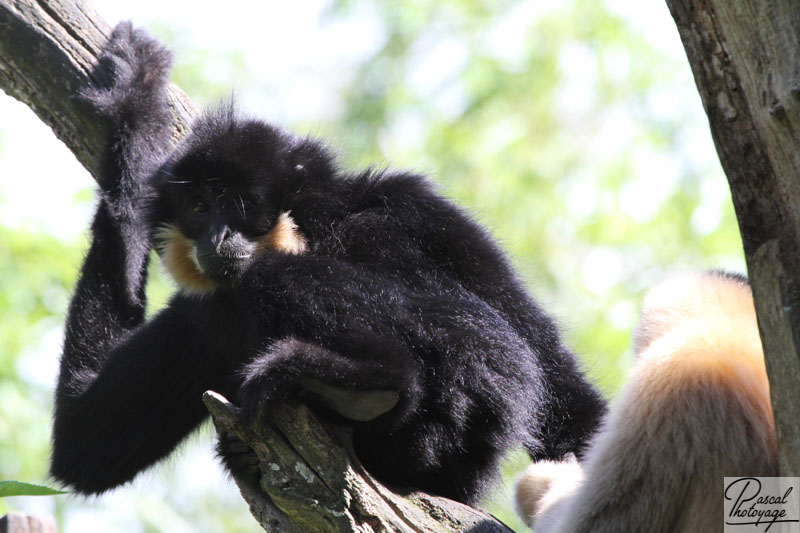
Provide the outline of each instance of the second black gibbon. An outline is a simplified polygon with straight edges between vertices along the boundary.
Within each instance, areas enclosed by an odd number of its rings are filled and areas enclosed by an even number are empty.
[[[579,452],[604,412],[604,402],[583,376],[574,357],[562,343],[556,325],[530,297],[505,256],[483,228],[442,195],[424,176],[398,171],[343,171],[322,142],[293,135],[263,121],[239,117],[228,105],[199,118],[186,140],[170,151],[166,88],[170,54],[142,33],[122,24],[115,31],[99,65],[111,83],[87,92],[85,100],[115,123],[100,181],[100,201],[92,227],[92,240],[70,308],[56,396],[51,469],[53,476],[83,493],[99,493],[126,482],[166,455],[207,416],[200,395],[210,388],[232,398],[248,415],[298,394],[305,379],[356,390],[380,389],[397,392],[397,404],[382,415],[352,420],[355,451],[370,472],[383,481],[474,503],[495,477],[499,459],[512,447],[524,445],[533,457],[558,459],[570,452]],[[150,247],[154,247],[181,288],[164,310],[145,321],[145,273]]]
[[[777,445],[766,372],[751,291],[746,277],[715,271],[676,277],[653,289],[646,298],[635,340],[637,359],[628,381],[612,405],[600,431],[593,438],[583,461],[541,462],[531,465],[517,483],[517,501],[520,514],[539,533],[613,533],[620,532],[675,533],[722,532],[725,522],[723,510],[723,477],[773,477],[778,475]]]

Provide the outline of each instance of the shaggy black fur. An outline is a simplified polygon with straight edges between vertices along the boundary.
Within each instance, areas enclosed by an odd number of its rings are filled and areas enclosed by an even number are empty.
[[[534,458],[560,458],[568,452],[579,452],[604,412],[604,403],[580,372],[573,355],[562,345],[555,323],[535,304],[490,235],[419,175],[393,171],[350,173],[338,170],[332,154],[319,142],[296,137],[260,121],[238,118],[228,105],[203,117],[179,148],[169,154],[168,108],[165,93],[170,54],[142,33],[122,24],[114,33],[98,69],[111,82],[86,94],[86,100],[116,123],[101,181],[101,199],[92,229],[92,242],[69,312],[54,421],[52,475],[83,493],[98,493],[125,482],[167,454],[207,416],[200,395],[209,388],[236,399],[246,413],[257,414],[267,404],[298,393],[297,379],[310,378],[352,389],[390,389],[401,393],[397,407],[371,421],[352,421],[356,451],[370,472],[383,480],[474,503],[495,476],[500,457],[522,443]],[[190,264],[216,288],[199,295],[180,290],[165,309],[146,322],[144,290],[148,250],[169,244],[157,229],[167,223],[194,247]],[[257,244],[288,212],[306,246],[300,253],[289,253]]]

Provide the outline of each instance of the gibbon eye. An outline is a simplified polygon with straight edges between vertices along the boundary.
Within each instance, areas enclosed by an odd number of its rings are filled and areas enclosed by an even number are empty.
[[[243,197],[241,201],[242,208],[245,210],[250,210],[254,208],[256,204],[255,200],[251,198],[247,197]]]
[[[195,198],[191,200],[190,205],[191,210],[195,213],[200,214],[208,212],[208,206],[206,202],[199,198]]]

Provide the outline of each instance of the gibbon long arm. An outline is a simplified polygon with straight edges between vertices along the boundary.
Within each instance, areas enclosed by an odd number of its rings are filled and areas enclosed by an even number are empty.
[[[143,205],[152,192],[146,179],[155,171],[170,145],[169,115],[164,88],[171,54],[128,24],[117,27],[99,65],[115,77],[111,85],[90,90],[82,97],[99,112],[110,115],[115,125],[102,169],[101,197],[91,229],[92,239],[69,311],[55,405],[51,475],[84,492],[101,492],[131,479],[135,474],[166,454],[203,419],[205,411],[197,399],[207,388],[221,387],[218,377],[228,371],[217,351],[218,342],[206,333],[221,324],[203,324],[212,313],[192,312],[198,304],[180,297],[149,323],[144,324],[146,270],[150,248],[150,230]],[[219,305],[210,300],[204,304],[210,309]],[[171,407],[164,412],[157,404]]]

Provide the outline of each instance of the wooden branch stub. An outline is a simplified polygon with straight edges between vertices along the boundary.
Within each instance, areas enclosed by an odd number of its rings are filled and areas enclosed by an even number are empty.
[[[20,512],[13,511],[0,518],[0,533],[57,533],[57,528],[54,518],[50,516],[44,517],[31,516]]]
[[[204,401],[213,418],[218,431],[232,433],[254,450],[259,459],[260,480],[247,479],[235,474],[236,481],[253,514],[265,530],[280,532],[374,532],[511,533],[508,528],[486,513],[453,501],[417,492],[405,493],[390,489],[370,476],[356,458],[352,446],[349,430],[319,421],[306,405],[278,405],[271,410],[269,425],[243,421],[238,414],[238,409],[221,396],[209,390],[204,396]]]
[[[110,29],[86,2],[79,0],[0,0],[0,89],[29,106],[54,132],[76,156],[83,166],[94,176],[98,175],[101,154],[107,141],[107,124],[73,97],[93,80],[97,58],[110,33]],[[175,141],[184,136],[196,111],[190,99],[175,86],[171,86],[170,101],[174,113]]]
[[[730,185],[747,261],[765,355],[778,437],[781,476],[800,476],[800,306],[800,116],[800,11],[795,0],[666,0],[680,33],[709,122],[716,148]]]

